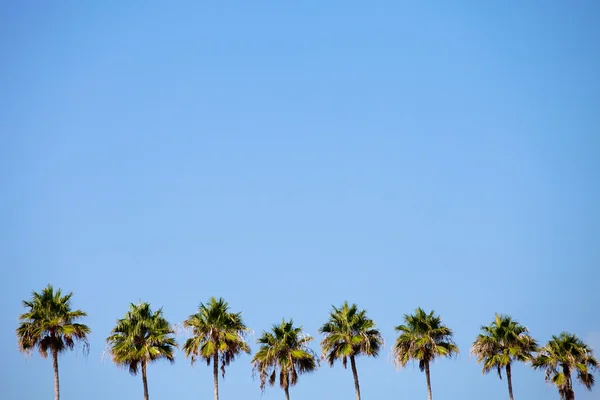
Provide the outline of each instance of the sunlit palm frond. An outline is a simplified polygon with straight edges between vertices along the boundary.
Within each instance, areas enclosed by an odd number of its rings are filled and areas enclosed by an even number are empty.
[[[63,295],[61,289],[55,290],[52,285],[48,285],[40,292],[33,291],[31,300],[23,301],[23,306],[28,310],[19,316],[19,325],[16,330],[19,349],[29,355],[36,347],[42,357],[46,358],[50,350],[59,353],[72,348],[78,343],[87,351],[89,345],[87,338],[92,331],[87,325],[76,322],[88,315],[81,310],[71,310],[71,300],[73,292]]]
[[[534,354],[537,349],[537,343],[529,334],[528,329],[507,315],[496,314],[495,318],[490,325],[481,327],[481,332],[472,345],[470,350],[471,354],[477,358],[477,362],[482,363],[482,371],[484,374],[489,373],[492,369],[496,369],[499,376],[502,380],[502,371],[506,366],[515,361],[519,361],[524,362],[532,360]]]
[[[532,366],[536,369],[544,369],[546,381],[551,383],[557,386],[561,399],[568,399],[573,397],[573,390],[571,374],[576,372],[578,381],[590,391],[595,382],[592,372],[600,367],[598,360],[594,357],[592,349],[575,335],[564,332],[557,336],[552,336],[551,340],[543,347],[539,350],[539,354],[532,360]]]
[[[186,341],[183,347],[186,357],[190,358],[192,364],[199,358],[204,359],[209,366],[214,359],[217,354],[221,368],[222,375],[225,375],[225,367],[235,360],[236,356],[241,353],[250,353],[250,347],[244,339],[249,330],[243,322],[241,313],[230,313],[228,303],[222,298],[217,299],[213,297],[206,303],[201,303],[196,313],[191,315],[183,322],[183,326],[191,330],[192,337]]]
[[[273,386],[278,375],[280,386],[285,389],[296,384],[299,375],[317,370],[318,362],[317,356],[308,345],[314,339],[302,332],[302,327],[294,327],[292,319],[288,321],[282,320],[281,324],[273,325],[271,331],[262,333],[257,341],[261,346],[252,359],[253,371],[259,375],[261,391],[268,384]]]
[[[114,363],[127,369],[132,375],[136,375],[143,363],[150,363],[161,359],[165,359],[172,363],[174,362],[174,351],[177,347],[173,328],[164,317],[162,309],[152,312],[149,303],[132,304],[124,318],[118,320],[110,335],[106,340]]]
[[[433,310],[428,313],[418,307],[412,315],[404,314],[404,324],[394,327],[399,334],[392,349],[393,356],[396,362],[399,367],[405,367],[408,362],[412,360],[419,362],[419,368],[423,370],[426,364],[438,357],[451,357],[459,352],[458,346],[453,342],[453,331],[442,323],[441,318],[435,314]]]
[[[332,367],[336,360],[341,361],[345,368],[348,357],[364,355],[376,357],[379,353],[380,349],[383,344],[383,338],[380,332],[375,326],[375,322],[371,319],[367,317],[366,310],[359,310],[356,304],[349,305],[347,301],[339,308],[333,306],[328,321],[320,327],[319,332],[325,336],[321,343],[322,357],[327,360]]]

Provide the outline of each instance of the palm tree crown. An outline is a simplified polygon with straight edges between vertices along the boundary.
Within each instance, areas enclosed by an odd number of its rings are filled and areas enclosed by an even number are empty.
[[[214,296],[205,304],[201,303],[197,313],[191,315],[183,323],[184,327],[191,328],[193,336],[187,339],[183,346],[186,357],[191,358],[192,365],[199,358],[204,359],[208,365],[213,364],[215,399],[218,400],[218,366],[220,360],[222,376],[225,376],[225,367],[233,361],[239,353],[250,353],[250,348],[244,339],[245,335],[249,330],[244,323],[240,313],[230,313],[228,304],[222,297],[217,300]]]
[[[453,334],[452,330],[443,324],[441,318],[432,311],[429,314],[418,307],[413,315],[404,314],[405,324],[395,327],[395,330],[400,333],[392,349],[395,361],[400,367],[405,367],[408,362],[412,360],[418,361],[420,370],[425,371],[427,380],[428,398],[432,398],[431,392],[430,375],[429,367],[431,362],[438,357],[450,357],[458,353],[459,349],[453,340]]]
[[[592,349],[575,335],[564,332],[557,336],[553,336],[546,346],[542,347],[532,364],[535,369],[545,369],[546,375],[546,381],[551,382],[558,388],[561,399],[566,400],[574,400],[574,395],[571,374],[577,372],[577,379],[590,391],[594,384],[594,377],[590,371],[600,368],[600,364],[594,357]]]
[[[383,338],[379,330],[376,329],[375,322],[366,316],[366,310],[359,310],[356,304],[349,305],[347,301],[340,308],[332,307],[328,321],[319,328],[319,332],[325,335],[321,343],[322,357],[326,359],[332,367],[337,359],[341,361],[345,369],[347,366],[347,360],[350,359],[354,379],[356,399],[360,400],[361,396],[355,357],[362,354],[374,357],[378,356],[380,348],[383,344]]]
[[[20,350],[25,353],[30,353],[37,347],[41,356],[46,359],[49,351],[60,354],[68,349],[73,349],[77,341],[81,342],[87,350],[88,346],[87,336],[92,332],[87,325],[74,322],[88,315],[80,310],[71,310],[71,304],[72,292],[63,296],[61,289],[54,291],[53,286],[48,284],[40,293],[32,292],[32,300],[22,302],[24,306],[29,310],[19,316],[20,323],[16,331]]]
[[[452,330],[443,324],[441,318],[434,314],[433,310],[428,314],[420,308],[417,308],[414,315],[404,315],[405,324],[395,327],[395,330],[400,333],[393,348],[395,359],[403,368],[411,360],[419,361],[419,367],[422,372],[425,368],[425,363],[433,361],[436,357],[448,357],[456,354],[460,351],[453,340],[453,334]]]
[[[528,333],[528,329],[517,322],[509,316],[497,314],[494,321],[488,326],[482,326],[481,331],[471,348],[471,353],[477,357],[477,362],[483,362],[483,373],[488,373],[495,367],[500,378],[502,378],[502,369],[514,361],[526,362],[532,360],[532,354],[537,350],[537,343]]]
[[[147,364],[163,358],[174,363],[174,349],[178,346],[173,336],[174,331],[168,321],[164,318],[162,308],[153,313],[148,302],[136,304],[131,303],[129,310],[123,319],[119,319],[107,340],[114,363],[127,368],[132,375],[136,375],[143,363]]]
[[[347,359],[352,356],[364,355],[376,357],[383,343],[383,338],[380,332],[375,326],[375,322],[366,316],[366,310],[359,310],[356,304],[349,305],[347,301],[340,308],[332,307],[329,320],[319,328],[319,332],[325,335],[321,343],[324,358],[326,358],[331,367],[333,366],[336,360],[340,360],[345,368],[347,365]]]
[[[511,363],[515,361],[526,362],[532,360],[532,354],[537,350],[537,343],[528,333],[527,328],[518,323],[509,316],[496,314],[495,319],[489,326],[481,326],[482,333],[478,335],[471,348],[471,353],[477,357],[477,362],[483,362],[483,373],[486,374],[495,368],[500,379],[502,379],[502,369],[505,368],[507,377],[509,394],[510,399],[513,400],[511,370]]]
[[[288,323],[283,319],[279,325],[273,325],[271,332],[263,332],[258,341],[260,348],[252,360],[255,371],[259,372],[261,390],[264,390],[267,381],[272,387],[277,379],[277,370],[279,370],[279,385],[285,390],[287,398],[289,387],[295,385],[300,374],[314,371],[318,364],[316,354],[309,348],[308,343],[314,339],[310,336],[303,334],[302,327],[294,327],[292,319]]]
[[[165,359],[172,363],[174,362],[174,350],[177,346],[172,327],[163,315],[162,308],[153,313],[148,303],[132,304],[124,318],[118,320],[110,335],[106,340],[109,346],[113,362],[117,365],[127,368],[132,375],[136,375],[141,369],[144,388],[144,398],[148,400],[148,393],[146,369],[148,364],[161,359]]]
[[[32,292],[32,298],[28,301],[23,301],[23,306],[29,310],[19,316],[19,325],[16,332],[20,351],[29,354],[37,347],[41,356],[46,359],[49,350],[53,358],[55,393],[55,399],[59,400],[60,396],[58,369],[58,355],[67,350],[73,349],[76,343],[82,343],[85,352],[89,350],[87,336],[92,332],[87,325],[75,322],[87,315],[84,311],[71,309],[71,300],[73,293],[63,295],[61,289],[54,291],[53,286],[48,284],[40,293]]]

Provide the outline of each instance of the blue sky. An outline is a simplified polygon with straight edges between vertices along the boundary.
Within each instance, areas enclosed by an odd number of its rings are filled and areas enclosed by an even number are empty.
[[[415,308],[435,309],[455,332],[462,353],[456,359],[439,361],[431,368],[434,399],[507,399],[506,383],[492,374],[484,377],[468,350],[481,325],[489,323],[495,312],[512,314],[542,343],[563,330],[572,331],[600,350],[600,321],[597,310],[600,275],[600,78],[600,6],[596,1],[418,2],[246,2],[68,2],[0,5],[0,183],[0,252],[3,273],[0,348],[5,370],[0,391],[2,399],[52,398],[52,363],[36,355],[26,358],[17,351],[14,333],[22,300],[49,283],[75,293],[73,306],[88,311],[91,353],[70,352],[59,359],[63,399],[141,399],[142,381],[102,359],[105,338],[131,302],[148,301],[174,323],[180,322],[211,296],[223,296],[257,334],[283,318],[292,318],[318,340],[317,329],[326,319],[331,306],[349,300],[366,309],[386,337],[386,347],[379,358],[357,360],[364,399],[426,398],[425,378],[415,366],[397,372],[388,354],[396,325]],[[194,367],[178,352],[175,366],[160,362],[149,367],[149,390],[152,399],[197,399],[212,396],[212,371],[201,363]],[[295,399],[354,398],[351,371],[325,365],[316,373],[301,378],[290,394]],[[284,393],[276,386],[261,394],[258,381],[252,378],[249,355],[232,363],[220,387],[222,399],[282,399]],[[559,399],[556,389],[544,383],[544,373],[519,364],[513,372],[515,396],[521,399]],[[599,388],[590,393],[576,386],[577,399],[598,399]]]

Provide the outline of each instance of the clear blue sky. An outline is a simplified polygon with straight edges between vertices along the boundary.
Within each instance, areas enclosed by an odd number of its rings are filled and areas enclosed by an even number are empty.
[[[51,361],[19,354],[14,333],[23,300],[49,283],[75,293],[74,306],[88,312],[87,322],[93,330],[89,357],[72,351],[59,359],[63,399],[141,399],[142,381],[102,359],[105,338],[131,302],[147,301],[177,324],[211,296],[223,296],[257,334],[284,317],[292,317],[314,336],[333,305],[349,300],[367,309],[387,340],[380,358],[357,360],[364,399],[417,399],[426,397],[425,378],[415,366],[397,373],[388,356],[396,325],[417,306],[436,310],[454,331],[462,353],[457,359],[439,361],[431,368],[434,399],[507,399],[506,383],[492,374],[484,377],[468,350],[481,325],[489,323],[495,312],[508,313],[527,326],[540,343],[567,329],[600,349],[600,320],[597,308],[600,277],[600,4],[596,1],[470,1],[412,2],[301,1],[161,2],[122,1],[4,2],[0,5],[0,159],[1,353],[4,367],[1,399],[51,399],[53,394]],[[203,363],[193,367],[178,351],[175,366],[160,362],[148,368],[151,399],[198,399],[212,396],[212,373]],[[317,373],[303,377],[290,393],[294,399],[353,399],[351,371],[323,366]],[[222,399],[282,399],[284,393],[276,386],[261,396],[258,381],[252,379],[249,355],[231,364],[220,387]],[[558,392],[544,382],[544,373],[519,365],[513,373],[517,399],[558,399]],[[576,386],[578,400],[599,399],[600,386],[592,394]]]

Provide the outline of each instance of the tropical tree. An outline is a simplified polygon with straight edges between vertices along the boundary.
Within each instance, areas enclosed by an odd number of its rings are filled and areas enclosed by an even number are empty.
[[[511,366],[513,362],[517,361],[524,362],[531,361],[537,348],[537,343],[528,333],[527,328],[518,323],[509,316],[496,314],[495,319],[489,326],[481,326],[482,333],[478,335],[471,348],[471,353],[476,356],[479,363],[483,362],[483,374],[489,373],[492,369],[496,369],[500,379],[502,379],[502,368],[506,370],[509,395],[510,400],[513,400],[512,377]]]
[[[76,343],[82,344],[85,352],[90,348],[86,337],[92,332],[87,325],[75,322],[87,315],[84,311],[71,309],[71,300],[73,293],[63,295],[61,289],[54,291],[53,286],[49,284],[40,293],[33,291],[31,299],[22,303],[27,311],[19,316],[19,325],[16,331],[20,351],[27,354],[33,352],[36,347],[43,358],[47,358],[49,352],[51,353],[53,362],[55,400],[60,400],[60,391],[58,361],[58,355],[64,351],[73,349]]]
[[[349,305],[347,301],[339,308],[333,306],[328,321],[319,328],[319,332],[325,336],[321,343],[322,357],[327,360],[332,368],[336,360],[341,360],[345,369],[347,366],[347,361],[349,358],[354,379],[356,399],[361,400],[360,388],[356,364],[356,357],[362,355],[377,357],[384,340],[380,332],[376,327],[375,322],[367,317],[366,310],[359,310],[356,304]]]
[[[545,369],[545,380],[557,386],[561,400],[575,400],[571,374],[576,372],[578,381],[582,384],[590,391],[594,384],[594,377],[590,371],[600,368],[600,364],[594,357],[592,349],[575,335],[564,332],[557,336],[552,336],[552,339],[545,346],[540,349],[532,364],[535,369]]]
[[[261,346],[252,359],[254,370],[259,373],[261,390],[264,390],[266,383],[273,386],[277,379],[277,373],[279,369],[279,384],[285,392],[286,400],[289,400],[289,387],[295,385],[300,374],[314,371],[317,367],[318,363],[316,355],[307,344],[314,338],[303,333],[301,327],[294,327],[292,318],[288,323],[283,319],[279,325],[273,325],[271,332],[263,332],[258,342]]]
[[[419,370],[425,371],[428,395],[428,399],[432,400],[432,394],[430,378],[430,363],[439,357],[450,357],[458,353],[459,349],[453,340],[453,334],[452,330],[443,324],[441,318],[432,311],[428,313],[418,307],[413,315],[404,314],[404,319],[405,323],[394,328],[400,333],[392,349],[395,360],[398,366],[405,367],[410,360],[419,361]]]
[[[130,373],[135,376],[141,370],[145,400],[149,400],[147,377],[147,364],[163,359],[174,362],[174,351],[177,346],[173,328],[163,315],[162,308],[154,312],[150,309],[150,304],[146,302],[137,304],[132,303],[124,318],[118,320],[109,337],[106,339],[113,362],[117,365],[128,369]]]
[[[218,400],[219,396],[218,381],[218,371],[220,362],[222,375],[225,376],[225,367],[233,361],[239,353],[250,353],[250,348],[244,339],[245,335],[249,330],[244,323],[240,313],[230,313],[228,303],[222,298],[211,297],[206,304],[201,303],[197,313],[191,315],[183,322],[184,328],[191,328],[193,336],[186,341],[183,347],[186,357],[190,358],[192,365],[199,358],[204,359],[208,365],[213,364],[214,392],[214,399]]]

